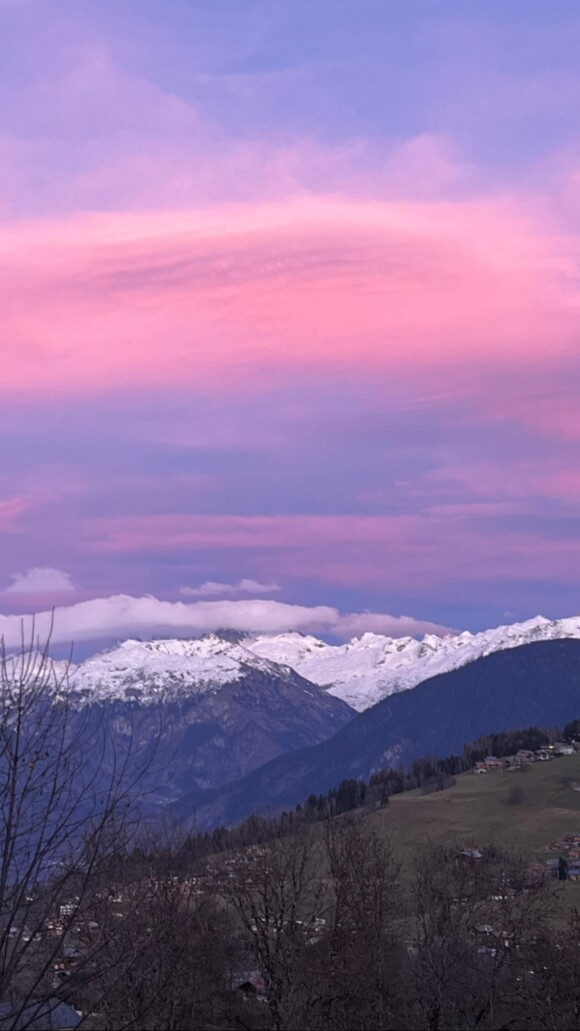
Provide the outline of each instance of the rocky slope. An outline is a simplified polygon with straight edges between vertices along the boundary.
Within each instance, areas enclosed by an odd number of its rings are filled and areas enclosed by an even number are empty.
[[[122,749],[134,746],[141,751],[155,741],[156,752],[147,783],[156,782],[155,793],[158,798],[176,798],[185,791],[217,787],[241,776],[282,753],[317,743],[334,734],[356,714],[347,704],[306,680],[292,669],[254,655],[237,643],[212,634],[196,641],[127,641],[70,669],[68,691],[74,706],[82,712],[90,709],[98,714]]]

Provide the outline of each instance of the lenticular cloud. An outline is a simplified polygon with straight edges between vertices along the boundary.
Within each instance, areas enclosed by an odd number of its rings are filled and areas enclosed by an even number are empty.
[[[115,595],[57,608],[53,614],[47,610],[35,616],[35,631],[41,638],[49,634],[52,625],[52,641],[55,645],[135,637],[186,637],[226,627],[235,630],[279,633],[287,631],[321,633],[343,638],[381,627],[381,632],[396,636],[419,635],[425,633],[447,634],[450,628],[408,617],[395,617],[385,614],[365,613],[342,616],[337,609],[327,606],[301,606],[263,599],[200,601],[192,603],[165,601],[150,595],[138,598],[126,595]],[[8,648],[19,647],[23,623],[25,631],[32,626],[32,615],[1,615],[0,632]]]

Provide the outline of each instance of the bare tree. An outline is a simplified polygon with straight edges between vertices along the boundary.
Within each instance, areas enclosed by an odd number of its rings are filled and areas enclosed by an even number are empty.
[[[361,818],[353,817],[327,823],[324,836],[324,862],[328,872],[329,891],[320,975],[325,986],[320,999],[325,1013],[325,1026],[340,1028],[390,1027],[398,998],[400,947],[397,939],[401,921],[401,894],[399,882],[399,866],[390,845],[380,837]]]
[[[226,864],[221,891],[223,897],[237,914],[243,934],[240,943],[263,977],[266,1001],[270,1015],[270,1026],[276,1031],[289,1028],[309,1027],[308,1012],[311,1002],[311,980],[308,967],[308,950],[316,934],[317,918],[323,906],[324,887],[318,874],[316,855],[311,834],[304,834],[262,847],[253,846],[236,855]]]
[[[0,1002],[10,1004],[10,1020],[20,1028],[58,999],[74,1000],[74,992],[94,974],[99,961],[106,956],[107,942],[97,941],[92,949],[82,946],[83,931],[90,919],[94,921],[94,904],[110,875],[113,862],[136,831],[138,789],[152,752],[142,756],[131,741],[118,751],[102,717],[91,705],[73,705],[69,682],[69,663],[56,663],[50,656],[50,637],[43,646],[35,638],[22,639],[20,651],[12,656],[0,642]]]
[[[340,820],[265,847],[254,846],[225,860],[223,894],[238,915],[251,960],[263,978],[265,995],[270,1015],[269,1027],[276,1029],[365,1028],[395,1027],[396,973],[398,950],[395,934],[400,915],[397,885],[398,868],[389,847],[376,835],[365,828],[360,820]]]
[[[570,914],[570,924],[567,932],[555,929],[534,938],[527,952],[525,971],[514,987],[521,1020],[521,1026],[531,1027],[540,1031],[577,1031],[580,1027],[580,915],[575,907]]]
[[[99,1027],[105,1030],[136,1029],[140,1031],[183,1031],[190,1028],[216,1029],[228,1025],[233,1006],[230,977],[234,948],[227,910],[217,906],[211,896],[197,893],[193,881],[152,870],[148,875],[134,882],[117,898],[111,898],[108,914],[101,912],[98,922],[100,932],[106,941],[106,962],[100,961],[95,977],[90,980],[85,992],[86,999],[99,998]],[[120,921],[115,924],[120,905],[125,907]]]
[[[542,930],[549,908],[548,886],[543,876],[533,871],[528,856],[491,847],[482,849],[453,846],[431,846],[418,860],[411,890],[410,948],[412,996],[415,1003],[413,1020],[418,1027],[434,1031],[449,1028],[503,1027],[510,1014],[510,1007],[529,945]]]

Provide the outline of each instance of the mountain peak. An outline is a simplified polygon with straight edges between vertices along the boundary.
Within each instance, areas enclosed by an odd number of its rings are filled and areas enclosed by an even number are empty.
[[[224,685],[241,680],[253,670],[269,673],[273,676],[288,677],[289,670],[278,666],[272,660],[256,655],[239,643],[225,639],[214,632],[199,638],[187,639],[164,639],[145,641],[130,639],[122,642],[116,647],[93,656],[76,666],[70,678],[71,688],[87,700],[107,701],[135,698],[144,703],[175,699],[216,691]]]
[[[201,637],[201,639],[216,639],[233,644],[238,644],[248,639],[252,636],[248,631],[237,630],[229,628],[218,628],[217,630],[204,633]]]

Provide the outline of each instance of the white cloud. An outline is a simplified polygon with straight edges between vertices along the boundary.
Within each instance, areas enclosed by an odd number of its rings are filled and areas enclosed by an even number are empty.
[[[342,615],[333,607],[292,605],[268,599],[258,599],[182,602],[163,601],[152,596],[136,598],[126,594],[94,599],[56,608],[52,641],[56,645],[132,637],[182,637],[193,636],[222,627],[244,631],[278,632],[293,631],[328,634],[344,639],[370,630],[396,636],[419,635],[427,632],[441,634],[450,633],[449,628],[407,617],[397,617],[375,613]],[[9,648],[20,645],[22,620],[25,633],[31,628],[32,616],[0,615],[0,632]],[[50,611],[35,616],[35,631],[41,638],[48,633],[52,617]]]
[[[253,595],[269,594],[281,591],[281,586],[275,583],[264,584],[252,579],[241,579],[238,583],[232,584],[208,581],[196,587],[185,586],[180,589],[180,593],[185,596],[192,597],[217,596],[246,594]]]
[[[279,632],[289,630],[324,632],[335,620],[338,614],[335,609],[324,606],[306,607],[265,600],[178,602],[163,601],[151,596],[137,598],[124,595],[87,600],[70,606],[56,608],[52,638],[54,644],[136,636],[148,637],[191,636],[222,627],[240,630],[255,630]],[[4,636],[7,646],[11,647],[20,641],[21,618],[28,627],[32,616],[9,616],[0,616],[0,634]],[[48,632],[52,614],[45,612],[36,616],[36,632],[41,637]]]
[[[76,587],[68,573],[51,567],[34,567],[23,573],[16,573],[10,574],[11,584],[0,593],[6,595],[16,594],[21,595],[33,595],[71,593],[76,592]]]
[[[345,640],[360,636],[366,632],[370,632],[396,638],[408,636],[416,637],[428,634],[445,636],[456,632],[448,627],[427,621],[418,620],[409,616],[395,616],[383,613],[363,612],[340,616],[329,630],[333,635]]]

